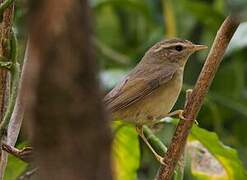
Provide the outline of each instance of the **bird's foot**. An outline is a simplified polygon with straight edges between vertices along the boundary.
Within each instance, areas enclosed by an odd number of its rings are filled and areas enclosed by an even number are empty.
[[[156,159],[160,164],[165,165],[164,162],[164,158],[161,156],[157,154],[154,154]]]
[[[164,116],[167,117],[178,117],[183,120],[187,120],[183,115],[184,110],[176,110],[172,112],[171,112]]]
[[[174,111],[169,113],[164,117],[175,117],[173,116],[180,118],[178,119],[189,121],[193,121],[191,119],[185,118],[183,114],[184,112],[184,110],[176,110]],[[198,125],[199,124],[197,120],[195,120],[195,124]]]
[[[184,114],[184,110],[178,110],[179,112],[178,111],[178,116],[181,120],[192,121],[194,121],[190,119],[184,117],[183,112]],[[194,122],[195,120],[195,124],[198,125],[199,124],[197,120],[195,118]]]

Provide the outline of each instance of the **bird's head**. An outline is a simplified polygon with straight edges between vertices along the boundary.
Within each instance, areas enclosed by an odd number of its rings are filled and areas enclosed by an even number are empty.
[[[170,39],[161,41],[157,43],[152,47],[149,49],[146,55],[150,57],[151,56],[152,61],[157,61],[154,63],[177,63],[182,66],[184,66],[189,56],[195,52],[200,50],[207,49],[207,46],[194,44],[191,42],[187,40],[177,39]]]

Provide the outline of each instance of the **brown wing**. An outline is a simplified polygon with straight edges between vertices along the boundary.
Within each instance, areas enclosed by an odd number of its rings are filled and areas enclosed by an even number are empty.
[[[124,78],[122,82],[118,85],[111,91],[105,96],[104,101],[107,106],[107,110],[108,109],[112,112],[114,112],[127,107],[153,92],[155,89],[171,80],[173,76],[177,69],[176,67],[172,66],[167,66],[162,69],[159,68],[159,69],[147,74],[149,76],[148,77],[144,75],[144,77],[142,76],[134,76],[134,75],[130,73],[130,75]]]

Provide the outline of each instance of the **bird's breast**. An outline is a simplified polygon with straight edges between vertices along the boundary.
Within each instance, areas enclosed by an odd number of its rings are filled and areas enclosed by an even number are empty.
[[[141,112],[142,110],[142,114],[146,116],[147,120],[150,119],[155,119],[158,117],[163,116],[169,113],[175,104],[177,100],[180,93],[182,87],[183,75],[179,74],[175,74],[172,80],[171,80],[157,89],[151,94],[145,98],[144,98],[142,102],[140,102],[142,107]],[[140,117],[143,118],[145,117]]]

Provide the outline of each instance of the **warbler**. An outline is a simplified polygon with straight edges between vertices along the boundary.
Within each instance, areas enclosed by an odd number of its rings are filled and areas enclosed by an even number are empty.
[[[119,119],[136,124],[139,128],[143,125],[149,125],[154,123],[161,119],[161,118],[178,114],[182,117],[182,111],[180,110],[169,113],[175,104],[182,88],[183,82],[184,67],[190,55],[197,51],[208,48],[204,45],[196,45],[189,41],[176,38],[173,39],[163,40],[157,43],[148,50],[135,68],[128,73],[118,85],[117,85],[105,96],[104,101],[107,108],[112,114],[112,119]],[[142,133],[140,133],[141,136],[147,144],[147,142]],[[159,160],[160,157],[155,157]]]

